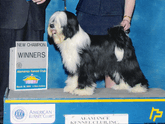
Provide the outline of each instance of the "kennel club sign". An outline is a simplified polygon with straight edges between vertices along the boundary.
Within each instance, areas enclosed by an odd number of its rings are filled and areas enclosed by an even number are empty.
[[[128,114],[92,114],[94,115],[90,114],[87,114],[83,115],[65,115],[65,124],[128,124]]]
[[[9,89],[16,90],[28,90],[43,89],[47,89],[47,85],[48,59],[48,51],[47,42],[39,41],[41,42],[35,41],[31,41],[27,42],[23,41],[17,41],[16,43],[16,47],[10,48],[10,59],[9,82]]]

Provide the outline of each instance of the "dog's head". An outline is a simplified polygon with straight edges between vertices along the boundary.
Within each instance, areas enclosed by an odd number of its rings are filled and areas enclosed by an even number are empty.
[[[50,18],[48,28],[48,35],[54,39],[55,44],[58,44],[62,42],[68,38],[72,38],[78,31],[79,29],[79,25],[77,19],[77,18],[73,13],[66,11],[58,11],[54,13]]]

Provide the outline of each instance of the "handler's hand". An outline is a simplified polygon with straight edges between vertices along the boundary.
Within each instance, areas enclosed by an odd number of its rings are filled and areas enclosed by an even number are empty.
[[[126,20],[128,19],[123,19],[123,21],[119,24],[124,27],[124,31],[128,30],[130,27],[130,21]]]
[[[33,2],[37,4],[41,4],[45,2],[47,0],[32,0]]]

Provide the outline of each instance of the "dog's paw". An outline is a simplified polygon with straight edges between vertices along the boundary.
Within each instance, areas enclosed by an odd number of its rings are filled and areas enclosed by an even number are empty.
[[[127,90],[132,93],[142,93],[147,92],[148,89],[144,86],[143,86],[140,84],[135,85],[134,87],[130,87],[127,83],[121,83],[118,85],[114,85],[112,88],[116,90]]]
[[[74,93],[72,92],[76,89],[74,87],[70,86],[65,86],[64,88],[64,92],[70,93]]]
[[[78,88],[74,90],[73,94],[83,96],[92,95],[94,93],[94,89],[96,88],[93,87],[87,87],[83,89],[78,89]]]
[[[148,89],[144,86],[140,85],[142,84],[138,84],[136,85],[132,88],[128,91],[130,92],[135,93],[142,93],[147,92]]]
[[[126,90],[130,89],[130,86],[126,83],[123,82],[118,85],[117,84],[112,87],[112,89],[119,90]]]
[[[78,77],[79,76],[75,75],[73,76],[68,76],[67,80],[65,81],[66,85],[64,88],[64,92],[73,93],[73,91],[77,88],[78,82],[77,83]]]
[[[81,96],[83,96],[91,95],[95,92],[93,91],[88,91],[85,89],[75,89],[73,93],[73,94]]]

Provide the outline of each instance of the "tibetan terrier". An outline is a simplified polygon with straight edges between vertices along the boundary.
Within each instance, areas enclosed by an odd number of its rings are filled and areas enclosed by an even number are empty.
[[[134,93],[145,92],[147,91],[149,85],[147,80],[142,72],[140,68],[135,54],[135,50],[132,44],[131,40],[126,34],[121,26],[117,26],[109,29],[107,35],[91,35],[86,33],[81,27],[78,22],[77,17],[73,13],[66,11],[56,11],[51,17],[49,21],[48,30],[48,35],[53,38],[54,42],[60,50],[63,61],[64,66],[68,72],[68,77],[66,81],[66,85],[63,92],[67,92],[78,95],[93,95],[96,85],[96,81],[102,79],[108,74],[116,84],[112,88],[116,90],[122,90],[124,89]]]

